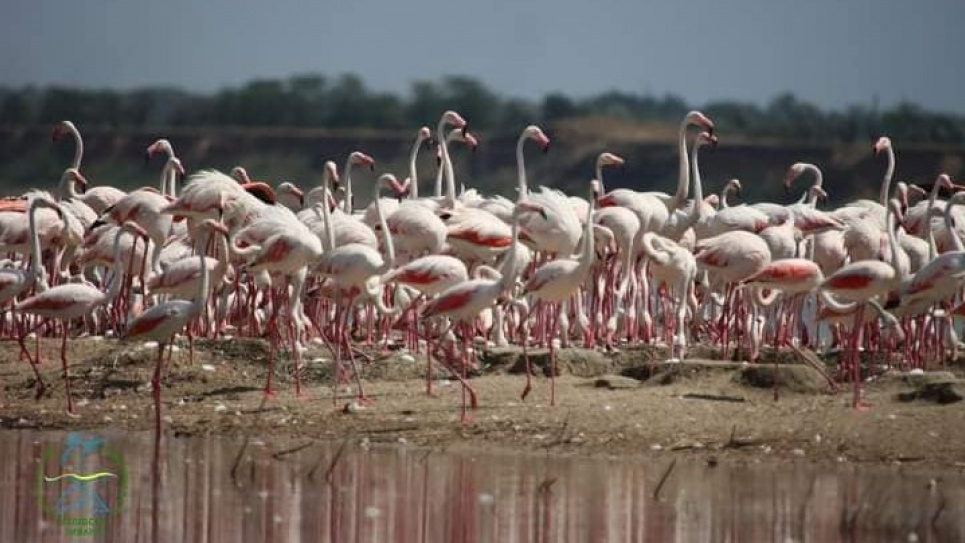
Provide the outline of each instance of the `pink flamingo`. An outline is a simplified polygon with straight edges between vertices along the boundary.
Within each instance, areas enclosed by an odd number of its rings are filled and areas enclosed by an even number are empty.
[[[73,404],[71,399],[67,352],[67,340],[70,333],[70,324],[73,320],[91,314],[96,308],[106,305],[117,297],[121,290],[122,274],[117,272],[112,278],[109,288],[106,293],[91,285],[74,283],[61,285],[46,290],[15,304],[14,311],[20,313],[34,315],[44,318],[56,318],[62,320],[63,334],[61,349],[61,358],[67,398],[67,413],[74,416]],[[147,233],[139,226],[134,223],[126,222],[115,238],[115,269],[121,269],[120,256],[120,237],[125,232],[130,232],[142,237],[147,237]]]
[[[887,263],[876,260],[864,260],[848,264],[827,278],[821,285],[824,302],[830,305],[839,305],[834,297],[859,304],[852,329],[850,361],[851,377],[853,384],[853,395],[852,406],[856,409],[863,409],[867,408],[861,397],[860,359],[859,352],[863,327],[863,318],[864,304],[877,298],[884,297],[899,287],[901,276],[899,271],[897,243],[894,232],[894,214],[889,211],[887,218],[888,226],[887,230],[888,240],[892,253],[891,263]]]
[[[152,388],[155,405],[156,432],[160,434],[161,424],[161,385],[160,380],[165,347],[173,341],[173,336],[188,326],[193,319],[199,315],[206,303],[209,285],[209,274],[204,255],[199,255],[197,265],[201,271],[201,277],[194,300],[171,300],[152,306],[131,322],[121,338],[128,340],[152,340],[158,342],[158,356],[152,381]],[[228,235],[227,227],[221,223],[208,219],[202,224],[214,231],[219,232],[224,236]]]
[[[593,229],[594,221],[586,220],[582,237],[583,245],[578,259],[565,258],[551,261],[539,267],[526,283],[523,292],[532,296],[541,304],[555,304],[555,319],[550,319],[549,326],[550,373],[551,385],[551,406],[556,406],[556,355],[555,336],[557,332],[557,324],[564,309],[563,303],[579,293],[580,289],[587,280],[595,257],[595,251]],[[521,397],[525,399],[531,388],[531,371],[528,354],[524,351],[527,367],[527,381]],[[594,180],[593,194],[599,193],[599,182]],[[591,217],[595,206],[591,202],[588,212]],[[524,350],[528,337],[528,332],[524,337]],[[540,207],[540,212],[546,212]]]
[[[86,190],[83,195],[78,195],[78,199],[91,208],[96,215],[100,215],[104,210],[112,205],[127,193],[111,186],[97,186]],[[57,141],[69,134],[75,142],[75,152],[71,166],[76,170],[80,170],[84,151],[83,140],[77,127],[70,121],[65,120],[55,125],[52,135],[52,140]]]
[[[468,349],[473,339],[472,322],[482,311],[489,308],[514,286],[516,274],[516,258],[509,258],[501,276],[497,278],[479,278],[468,280],[447,289],[427,303],[422,312],[423,319],[442,315],[452,319],[449,329],[456,323],[462,324],[462,336],[463,346],[461,350],[462,374],[453,373],[463,386],[461,419],[463,423],[468,422],[466,395],[470,396],[473,409],[477,404],[476,393],[468,383],[466,374],[468,366]],[[520,201],[514,210],[511,232],[511,246],[517,242],[519,217],[526,212],[544,213],[541,207],[527,201]],[[431,346],[427,356],[432,357]]]

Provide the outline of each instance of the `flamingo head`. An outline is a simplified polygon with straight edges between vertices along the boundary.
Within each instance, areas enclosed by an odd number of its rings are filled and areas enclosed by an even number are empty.
[[[88,184],[86,178],[75,168],[67,168],[62,175],[62,183],[75,183],[82,193],[85,190]]]
[[[240,166],[235,166],[231,171],[230,176],[235,179],[238,183],[243,184],[252,182],[252,181],[247,171],[244,167]]]
[[[294,184],[290,182],[282,182],[278,187],[277,192],[292,195],[298,200],[300,205],[304,205],[304,193],[299,187]]]
[[[599,155],[598,160],[598,164],[601,166],[614,166],[622,168],[625,164],[625,160],[621,157],[615,154],[608,152],[604,152]]]
[[[740,180],[735,177],[728,182],[727,187],[734,192],[739,199],[741,197],[742,187]]]
[[[475,152],[479,144],[478,139],[471,133],[467,131],[462,131],[462,141],[469,147],[472,152]]]
[[[171,156],[166,163],[166,167],[171,169],[176,176],[183,177],[185,174],[185,169],[182,163],[179,158]]]
[[[787,192],[791,189],[793,182],[803,174],[806,167],[805,163],[799,162],[789,167],[784,178],[784,184],[785,192]]]
[[[359,151],[354,151],[349,158],[349,162],[352,166],[357,165],[368,166],[371,171],[374,171],[375,160],[370,156],[364,153]]]
[[[546,135],[541,128],[535,125],[530,125],[523,130],[522,139],[533,139],[542,149],[544,153],[548,152],[550,145],[550,140]]]
[[[715,126],[712,120],[703,113],[694,109],[688,113],[685,118],[684,123],[685,126],[692,125],[701,127],[711,135],[714,133]]]
[[[432,134],[430,129],[426,126],[422,126],[418,131],[416,141],[420,145],[425,142],[431,142],[432,138]]]
[[[828,194],[822,187],[816,186],[812,186],[809,190],[811,194],[815,195],[817,199],[824,201],[828,199]]]
[[[334,187],[338,187],[339,181],[339,176],[337,166],[334,162],[329,160],[324,163],[323,170],[323,186],[328,186],[330,182]]]
[[[709,145],[712,147],[716,147],[718,144],[718,138],[711,132],[703,131],[697,136],[696,145]]]
[[[161,138],[150,145],[147,149],[147,159],[150,159],[155,154],[160,153],[164,153],[170,156],[174,156],[172,144],[167,139]]]
[[[881,136],[876,142],[873,147],[874,152],[876,155],[883,151],[887,150],[892,148],[892,143],[889,137]]]
[[[401,199],[408,194],[412,181],[410,177],[406,177],[404,181],[400,183],[397,179],[387,181],[389,187],[397,198]]]
[[[452,110],[447,110],[442,116],[440,123],[441,126],[450,125],[458,129],[467,129],[467,122],[460,114]]]
[[[58,141],[62,138],[69,132],[76,131],[76,127],[72,122],[68,120],[64,120],[56,124],[53,129],[51,136],[52,141]]]

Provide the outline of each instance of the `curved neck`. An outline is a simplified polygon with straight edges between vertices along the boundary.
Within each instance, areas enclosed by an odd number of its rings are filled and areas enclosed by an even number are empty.
[[[807,203],[813,208],[815,208],[818,197],[818,191],[814,190],[816,188],[821,188],[823,185],[823,173],[818,167],[812,164],[805,165],[805,169],[813,173],[815,179],[812,184]]]
[[[687,133],[687,120],[680,125],[678,136],[678,182],[676,191],[668,206],[671,211],[675,210],[685,202],[688,196],[689,184],[688,157],[686,137]]]
[[[42,253],[39,238],[39,233],[36,222],[36,212],[41,207],[49,207],[35,200],[32,204],[29,210],[28,221],[31,237],[31,247],[32,251],[31,260],[32,273],[36,278],[39,291],[46,291],[48,287],[45,270],[42,264]]]
[[[898,245],[895,224],[896,218],[895,213],[889,205],[886,221],[886,225],[889,247],[891,251],[891,264],[897,275],[899,271],[899,262],[898,251],[900,250]]]
[[[350,216],[353,212],[353,207],[352,180],[351,173],[352,175],[353,164],[351,156],[347,160],[344,168],[345,192],[345,197],[341,206],[344,213]]]
[[[76,190],[76,182],[72,176],[63,176],[58,187],[58,196],[60,200],[69,199],[79,199],[80,195]]]
[[[961,251],[965,250],[965,246],[962,241],[954,225],[954,222],[952,216],[952,211],[957,203],[954,198],[945,205],[944,216],[945,225],[952,239],[953,251]]]
[[[879,197],[881,205],[887,209],[888,204],[888,199],[890,192],[890,187],[895,167],[895,154],[892,146],[887,146],[887,166],[882,183]]]
[[[415,142],[410,152],[409,171],[410,178],[409,193],[409,199],[414,200],[418,198],[418,191],[419,185],[417,173],[417,160],[420,149],[423,143],[421,136],[416,138]]]
[[[72,167],[79,170],[80,169],[83,156],[83,141],[81,135],[75,126],[71,124],[68,129],[75,142],[75,151],[72,164]]]
[[[695,221],[700,219],[702,215],[703,191],[701,178],[698,163],[699,151],[702,146],[699,138],[694,145],[691,160],[691,174],[693,178],[694,190],[694,209],[692,212],[692,216]]]
[[[393,241],[380,205],[380,190],[381,182],[376,182],[376,188],[374,196],[374,203],[379,224],[381,229],[386,257],[383,262],[382,268],[380,274],[387,272],[393,268],[395,259],[395,253]]]
[[[210,279],[208,266],[206,264],[206,258],[203,253],[198,255],[199,263],[201,267],[201,279],[196,297],[193,301],[191,307],[191,313],[195,315],[200,313],[206,302]],[[227,260],[227,256],[225,256],[225,260]]]
[[[729,207],[727,199],[728,195],[732,190],[732,185],[729,183],[724,186],[724,187],[720,195],[719,206],[721,209],[725,209]]]
[[[452,210],[455,206],[455,184],[453,168],[448,152],[447,139],[445,132],[446,123],[444,119],[439,122],[437,129],[437,141],[439,142],[442,162],[440,172],[444,174],[446,178],[446,200],[444,205]]]
[[[325,228],[325,235],[322,240],[323,244],[323,248],[326,252],[335,249],[335,242],[334,233],[332,229],[331,216],[329,207],[330,183],[329,176],[326,174],[323,181],[322,209],[323,221]]]
[[[523,153],[524,144],[527,138],[524,132],[519,139],[517,143],[516,152],[518,175],[518,197],[521,198],[528,196],[528,185],[525,166],[524,151]]]
[[[120,227],[116,232],[113,244],[113,275],[108,290],[104,299],[104,303],[114,300],[120,293],[121,288],[125,271],[121,253],[121,238],[126,233],[131,233],[130,227],[125,224]],[[138,240],[138,236],[135,236],[131,246],[132,254],[135,254],[136,245]],[[148,240],[144,240],[145,245]],[[147,247],[144,248],[146,253]]]
[[[511,241],[508,251],[508,261],[503,269],[503,275],[497,280],[501,291],[505,291],[510,289],[515,284],[517,271],[516,245],[518,241],[518,231],[519,211],[514,211],[511,227]]]
[[[593,262],[595,254],[595,236],[593,230],[594,223],[593,218],[593,214],[595,206],[595,199],[591,194],[583,235],[583,249],[579,261],[580,268],[589,268]]]

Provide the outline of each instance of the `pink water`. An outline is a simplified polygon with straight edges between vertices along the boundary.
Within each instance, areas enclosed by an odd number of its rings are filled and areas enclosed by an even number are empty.
[[[451,453],[406,447],[364,448],[358,444],[316,443],[291,454],[277,454],[311,441],[261,442],[214,438],[164,438],[156,450],[153,434],[86,433],[81,436],[104,436],[104,446],[74,465],[60,466],[60,455],[67,433],[8,431],[0,434],[0,542],[60,541],[163,542],[480,542],[659,541],[702,542],[961,541],[965,536],[965,478],[957,472],[890,467],[814,466],[805,462],[711,466],[682,456],[656,491],[672,460],[584,458],[526,454]],[[41,483],[38,477],[66,472],[120,471],[107,454],[122,455],[127,480],[109,476],[83,487],[101,497],[111,510],[93,536],[73,536],[57,519],[53,506],[68,482]]]

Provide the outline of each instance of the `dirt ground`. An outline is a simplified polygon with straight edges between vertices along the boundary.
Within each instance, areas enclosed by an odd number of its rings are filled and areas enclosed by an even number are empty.
[[[277,394],[266,401],[261,389],[266,375],[267,345],[258,339],[198,341],[195,362],[190,365],[186,347],[177,349],[163,381],[163,414],[166,427],[177,435],[215,434],[404,443],[434,447],[483,447],[560,453],[659,456],[682,454],[708,459],[804,458],[819,462],[912,463],[953,468],[965,468],[965,405],[954,389],[965,367],[954,364],[923,376],[911,376],[891,369],[864,385],[869,411],[851,410],[849,386],[831,392],[828,381],[794,352],[765,353],[765,365],[714,361],[706,348],[684,363],[663,363],[667,351],[653,346],[607,354],[571,348],[560,352],[556,408],[549,405],[548,355],[536,349],[531,354],[539,375],[527,400],[519,399],[524,385],[522,357],[515,348],[485,351],[471,381],[480,401],[468,424],[460,424],[461,387],[443,369],[436,373],[434,398],[425,395],[425,359],[400,351],[374,353],[363,369],[365,388],[373,403],[360,408],[354,400],[354,386],[342,383],[334,405],[332,398],[333,367],[329,351],[315,344],[303,355],[303,396],[295,398],[290,362],[284,356],[276,366]],[[0,428],[89,429],[106,427],[145,430],[154,422],[150,383],[156,349],[144,344],[121,344],[111,339],[85,338],[71,341],[70,353],[73,394],[79,417],[67,417],[57,340],[44,340],[42,374],[48,390],[40,400],[34,398],[34,375],[28,363],[19,360],[16,341],[0,342]],[[938,390],[936,398],[899,399],[900,394],[927,396]],[[774,372],[779,376],[779,399],[774,400]]]

